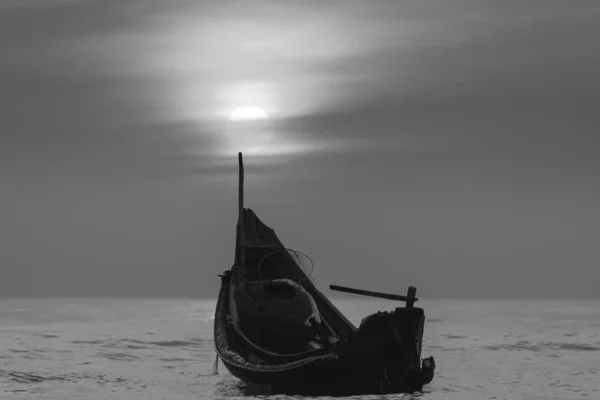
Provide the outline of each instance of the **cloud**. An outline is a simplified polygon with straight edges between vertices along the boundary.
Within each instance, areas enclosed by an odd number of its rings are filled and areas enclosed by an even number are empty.
[[[64,6],[70,6],[75,5],[80,6],[86,3],[99,2],[103,0],[3,0],[0,3],[0,8],[44,8]]]

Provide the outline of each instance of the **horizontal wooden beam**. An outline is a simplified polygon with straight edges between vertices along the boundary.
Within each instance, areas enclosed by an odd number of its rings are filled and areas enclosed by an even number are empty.
[[[330,289],[336,291],[361,295],[366,296],[379,298],[399,301],[403,301],[411,303],[419,300],[415,297],[411,297],[402,295],[390,294],[383,293],[351,288],[340,286],[334,285],[330,285]],[[414,293],[416,291],[409,290],[409,294]]]

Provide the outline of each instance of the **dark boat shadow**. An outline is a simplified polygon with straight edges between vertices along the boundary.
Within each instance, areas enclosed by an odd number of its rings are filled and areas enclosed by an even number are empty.
[[[288,396],[291,398],[299,396],[289,394],[284,391],[278,391],[274,390],[267,385],[262,385],[247,383],[238,380],[234,378],[221,379],[216,385],[215,395],[219,397],[248,397],[261,398],[265,399],[276,396]],[[357,396],[366,399],[375,398],[379,400],[391,399],[400,400],[415,400],[422,399],[422,396],[426,395],[431,392],[427,390],[426,391],[409,394],[396,394]],[[302,398],[320,398],[324,397],[331,398],[354,398],[355,396],[344,394],[337,395],[333,393],[328,393],[330,394],[313,396],[309,394],[302,395]]]

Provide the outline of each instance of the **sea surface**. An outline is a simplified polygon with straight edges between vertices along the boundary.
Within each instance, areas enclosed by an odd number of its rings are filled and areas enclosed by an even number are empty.
[[[215,353],[212,332],[215,300],[118,299],[16,299],[0,299],[0,399],[46,399],[59,400],[82,399],[204,399],[265,398],[269,391],[246,386],[230,375],[222,365],[218,365],[218,374],[214,374]],[[421,395],[356,396],[361,399],[389,398],[434,400],[507,399],[531,400],[554,399],[600,399],[600,300],[435,300],[419,302],[427,314],[423,356],[433,355],[437,362],[436,377]],[[356,323],[369,313],[394,308],[394,303],[359,299],[333,299],[334,303]]]

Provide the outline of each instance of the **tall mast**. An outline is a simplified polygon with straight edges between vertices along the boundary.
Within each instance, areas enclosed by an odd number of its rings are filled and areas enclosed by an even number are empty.
[[[239,255],[239,265],[244,266],[245,264],[245,254],[243,245],[244,243],[244,232],[245,234],[244,225],[244,170],[242,154],[241,152],[238,153],[239,169],[239,184],[238,186],[239,204],[238,235]]]

